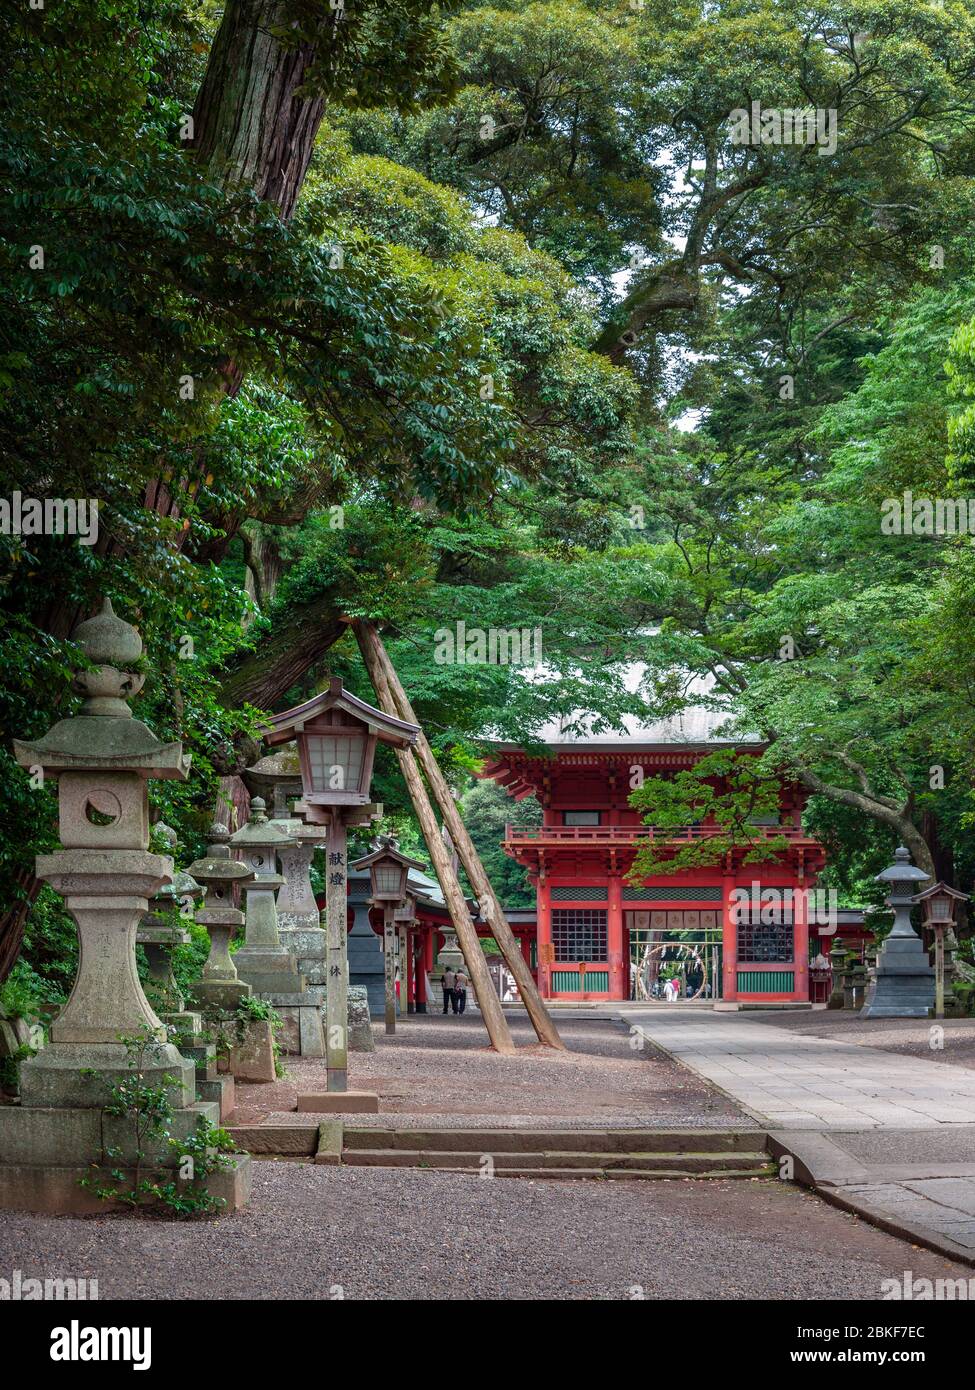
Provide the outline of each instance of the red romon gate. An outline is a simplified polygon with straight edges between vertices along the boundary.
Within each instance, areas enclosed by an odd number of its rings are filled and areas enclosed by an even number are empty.
[[[677,1000],[710,1001],[721,997],[722,977],[722,939],[718,924],[651,927],[634,921],[629,927],[630,982],[629,997],[633,1000],[663,1004]],[[627,915],[639,920],[649,914],[634,913]]]

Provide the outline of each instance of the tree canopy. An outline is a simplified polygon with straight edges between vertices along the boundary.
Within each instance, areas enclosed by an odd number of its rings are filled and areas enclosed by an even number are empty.
[[[71,626],[105,593],[143,630],[150,666],[142,717],[195,754],[189,785],[153,788],[157,812],[199,849],[219,779],[236,776],[253,756],[258,712],[307,698],[332,671],[366,699],[372,694],[346,623],[357,615],[381,622],[398,672],[479,835],[518,816],[472,782],[489,738],[532,744],[545,720],[588,710],[601,731],[686,707],[706,679],[730,731],[760,736],[757,780],[794,777],[811,792],[807,821],[828,846],[833,880],[855,897],[898,837],[925,867],[972,887],[972,537],[884,523],[911,499],[967,499],[975,483],[975,277],[971,255],[975,17],[961,0],[840,0],[815,10],[791,0],[454,2],[296,0],[65,0],[42,10],[6,8],[0,21],[7,71],[0,142],[0,433],[4,496],[96,498],[99,539],[0,534],[2,769],[10,792],[0,818],[0,976],[12,967],[36,888],[32,858],[53,842],[53,801],[12,766],[10,738],[36,736],[73,703]],[[457,626],[539,632],[545,679],[520,665],[438,662],[437,634]],[[754,787],[715,801],[706,766],[697,779],[644,788],[637,802],[648,818],[692,817],[704,800],[740,829]],[[810,140],[785,142],[761,113],[820,112]],[[408,805],[390,760],[378,769],[391,820],[408,832]],[[648,673],[635,693],[624,674],[638,660]],[[501,881],[518,895],[525,887],[513,864]]]

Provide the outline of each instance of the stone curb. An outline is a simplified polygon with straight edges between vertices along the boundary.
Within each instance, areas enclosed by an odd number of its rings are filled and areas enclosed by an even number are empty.
[[[975,1267],[975,1251],[957,1244],[948,1237],[918,1224],[899,1219],[877,1209],[856,1194],[845,1190],[848,1185],[874,1181],[898,1181],[892,1176],[896,1171],[903,1179],[952,1176],[950,1164],[932,1174],[924,1165],[894,1165],[881,1169],[869,1169],[824,1135],[796,1130],[776,1130],[768,1133],[769,1149],[775,1160],[789,1154],[795,1161],[795,1179],[835,1207],[857,1216],[893,1236],[971,1267]],[[971,1168],[972,1164],[953,1167]]]

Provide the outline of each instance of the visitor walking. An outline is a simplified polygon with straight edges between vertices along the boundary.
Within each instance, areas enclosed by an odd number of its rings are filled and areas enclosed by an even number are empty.
[[[466,1006],[468,979],[463,969],[459,969],[455,975],[453,1008],[455,1014],[464,1015]]]
[[[443,994],[443,1015],[447,1014],[451,1007],[456,1014],[457,1010],[455,998],[455,972],[449,967],[442,972],[441,983]]]

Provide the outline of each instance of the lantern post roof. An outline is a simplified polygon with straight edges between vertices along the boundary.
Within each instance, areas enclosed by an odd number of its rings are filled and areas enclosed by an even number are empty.
[[[425,866],[422,862],[404,855],[394,844],[381,845],[369,854],[350,864],[349,867],[354,870],[363,870],[371,868],[375,863],[383,860],[392,859],[402,866],[421,871],[425,870]]]
[[[940,895],[946,896],[961,901],[969,901],[971,896],[950,886],[942,881],[938,881],[928,888],[916,894],[912,900],[916,903],[921,903]]]
[[[273,717],[261,732],[267,743],[273,746],[290,741],[302,732],[306,724],[334,710],[342,711],[354,721],[366,724],[370,733],[384,743],[401,749],[413,746],[420,729],[418,725],[392,717],[345,690],[341,678],[332,678],[327,689],[300,705]]]

